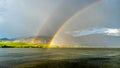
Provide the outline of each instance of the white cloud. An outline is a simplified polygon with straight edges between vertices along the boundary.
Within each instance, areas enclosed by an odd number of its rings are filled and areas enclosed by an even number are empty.
[[[120,36],[120,29],[110,28],[101,28],[97,29],[96,28],[92,29],[84,30],[69,32],[66,32],[66,33],[71,35],[75,37],[83,36],[95,34],[102,34],[112,36]]]
[[[108,30],[103,33],[107,33],[105,34],[115,36],[120,36],[120,29],[106,29]]]

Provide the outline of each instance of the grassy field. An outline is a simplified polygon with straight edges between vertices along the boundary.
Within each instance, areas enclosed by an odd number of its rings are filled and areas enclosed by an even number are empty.
[[[0,48],[47,48],[48,44],[34,44],[30,42],[19,42],[7,41],[3,41],[1,42],[0,43]]]

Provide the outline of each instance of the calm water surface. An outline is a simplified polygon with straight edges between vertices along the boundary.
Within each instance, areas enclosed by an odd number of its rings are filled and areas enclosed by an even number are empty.
[[[111,58],[110,61],[110,63],[114,62],[118,62],[115,64],[115,63],[113,64],[117,66],[114,66],[117,68],[119,64],[118,60],[120,60],[120,49],[78,49],[80,48],[76,49],[48,49],[32,48],[1,48],[0,51],[0,68],[9,67],[7,68],[11,67],[21,64],[32,62],[42,62],[42,60],[57,60],[72,59],[88,58]],[[98,61],[97,59],[96,61]]]

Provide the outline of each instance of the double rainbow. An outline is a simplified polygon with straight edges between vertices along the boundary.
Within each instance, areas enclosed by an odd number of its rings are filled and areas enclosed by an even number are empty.
[[[54,44],[55,37],[56,38],[59,34],[61,30],[62,32],[63,27],[72,20],[72,19],[80,14],[93,6],[100,2],[102,0],[92,0],[91,2],[87,3],[88,4],[82,7],[78,9],[80,10],[78,10],[73,12],[72,15],[67,17],[64,21],[65,22],[61,22],[62,24],[63,25],[59,25],[57,29],[56,27],[56,30],[54,34],[52,36],[49,42],[49,46],[48,44],[47,48],[51,48],[49,47]],[[40,28],[40,29],[35,37],[33,41],[33,43],[37,43],[38,41],[38,37],[39,37],[41,32],[43,29],[44,26],[45,28],[46,22],[50,21],[49,20],[52,16],[53,15],[49,15],[43,22],[41,27]]]

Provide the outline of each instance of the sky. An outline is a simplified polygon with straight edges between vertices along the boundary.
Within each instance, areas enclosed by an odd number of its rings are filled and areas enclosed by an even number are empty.
[[[86,45],[96,45],[115,46],[119,46],[120,44],[119,40],[120,40],[120,15],[120,0],[0,0],[0,38],[1,38],[5,37],[10,38],[27,37],[34,36],[37,34],[41,36],[50,36],[54,37],[52,43],[53,44],[67,44]],[[92,39],[94,40],[89,40]]]
[[[34,36],[38,31],[40,27],[42,22],[56,7],[60,2],[62,0],[0,0],[0,38],[5,37],[12,38],[21,37]]]
[[[65,22],[71,18],[69,17],[71,17],[78,12],[86,7],[87,7],[92,4],[97,2],[100,0],[63,0],[60,4],[56,9],[57,10],[54,10],[51,14],[49,18],[46,22],[42,22],[45,23],[45,27],[41,28],[42,30],[39,35],[51,36],[55,36],[54,35],[64,23]]]
[[[120,47],[120,22],[119,24],[120,18],[119,20],[120,16],[120,6],[119,8],[120,4],[119,5],[120,1],[120,0],[100,0],[102,1],[98,1],[100,2],[96,4],[92,6],[91,6],[88,8],[79,12],[79,13],[74,16],[69,20],[67,22],[57,33],[52,42],[51,45],[57,45],[55,44],[59,45],[63,44],[64,45],[72,45],[89,46],[101,46],[108,47],[106,46],[115,47]]]

